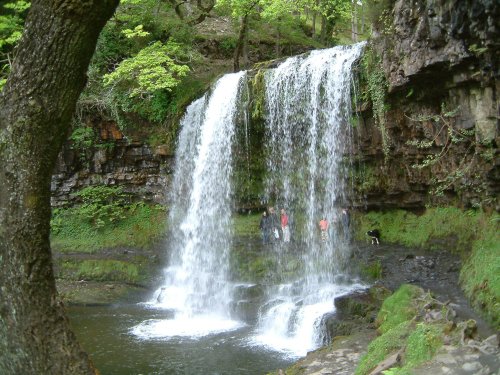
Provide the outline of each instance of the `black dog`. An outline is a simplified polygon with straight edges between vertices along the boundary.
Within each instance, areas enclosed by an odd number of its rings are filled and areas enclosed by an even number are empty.
[[[374,244],[379,245],[380,241],[379,242],[380,236],[380,232],[378,229],[374,229],[372,230],[371,230],[366,233],[371,238],[371,242],[372,246]]]

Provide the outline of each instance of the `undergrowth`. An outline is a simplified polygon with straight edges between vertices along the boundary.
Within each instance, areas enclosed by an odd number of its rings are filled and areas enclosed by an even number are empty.
[[[80,212],[78,207],[57,210],[52,220],[51,246],[55,251],[64,252],[85,252],[92,253],[102,249],[122,246],[140,248],[148,248],[164,234],[166,229],[164,208],[161,206],[135,205],[129,207],[123,211],[123,217],[115,222],[106,222],[104,226],[97,227]]]
[[[425,293],[421,288],[411,285],[402,285],[396,292],[385,300],[380,310],[376,321],[381,335],[369,344],[367,352],[362,358],[355,372],[356,375],[367,375],[382,361],[399,351],[401,355],[400,367],[394,367],[384,372],[393,375],[402,375],[411,374],[411,370],[426,361],[431,360],[443,343],[442,337],[445,331],[448,313],[446,306],[433,299],[429,293]],[[435,320],[422,322],[424,316],[429,309],[440,310],[442,315]]]
[[[357,223],[355,236],[359,240],[366,240],[366,231],[377,228],[381,231],[381,241],[388,243],[395,243],[411,247],[417,247],[433,249],[439,249],[446,248],[456,253],[463,253],[469,249],[473,241],[479,238],[484,228],[490,226],[490,220],[489,216],[480,211],[463,211],[454,207],[436,207],[427,209],[425,214],[419,216],[408,211],[398,210],[383,212],[371,212],[361,215],[356,215],[355,219]]]
[[[413,324],[409,321],[404,321],[384,334],[378,337],[369,344],[366,354],[362,357],[361,361],[355,371],[355,375],[362,375],[370,373],[370,370],[374,368],[378,363],[382,361],[388,356],[405,345],[406,339],[412,330]]]
[[[474,242],[471,255],[465,262],[460,275],[460,280],[463,286],[465,293],[469,298],[474,306],[483,311],[487,319],[493,324],[496,329],[500,329],[500,236],[498,230],[498,217],[490,219],[494,221],[485,230],[482,238]]]
[[[137,265],[130,262],[116,260],[102,259],[97,260],[85,260],[81,261],[73,260],[68,260],[61,263],[60,266],[59,278],[74,280],[112,281],[121,281],[134,283],[139,281],[139,269]]]
[[[261,217],[261,214],[245,214],[243,215],[234,215],[232,218],[233,232],[235,236],[239,237],[243,236],[250,237],[260,237],[260,232],[259,225]]]
[[[423,293],[422,289],[413,285],[405,284],[400,287],[396,292],[385,300],[382,305],[376,320],[379,326],[378,328],[379,332],[384,333],[394,328],[403,322],[411,319],[417,312],[417,307],[414,303],[414,299]]]

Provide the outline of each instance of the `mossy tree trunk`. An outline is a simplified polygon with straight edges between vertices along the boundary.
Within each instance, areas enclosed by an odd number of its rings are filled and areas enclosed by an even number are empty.
[[[50,180],[57,156],[66,137],[76,102],[85,84],[88,65],[100,31],[116,7],[118,0],[33,0],[8,81],[0,95],[0,374],[14,374],[92,374],[96,373],[87,355],[79,345],[69,327],[63,308],[57,297],[49,239],[50,223]]]
[[[247,38],[248,28],[248,18],[249,16],[248,13],[241,17],[239,21],[240,25],[238,37],[234,53],[233,62],[233,66],[234,72],[240,71],[240,56],[242,56],[245,43],[245,39]]]

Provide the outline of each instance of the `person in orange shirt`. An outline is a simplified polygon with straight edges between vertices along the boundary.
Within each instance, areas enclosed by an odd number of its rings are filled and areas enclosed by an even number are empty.
[[[325,217],[321,220],[320,219],[319,225],[321,232],[321,240],[325,243],[328,238],[328,228],[329,224]]]

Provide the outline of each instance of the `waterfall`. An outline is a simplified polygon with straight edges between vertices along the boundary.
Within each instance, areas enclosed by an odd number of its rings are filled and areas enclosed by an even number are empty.
[[[173,318],[147,321],[135,327],[132,332],[141,337],[201,336],[212,333],[238,328],[240,323],[230,318],[231,285],[228,279],[229,255],[231,240],[230,222],[231,216],[231,192],[232,154],[235,124],[242,83],[246,74],[242,72],[226,75],[219,79],[212,91],[191,104],[181,122],[181,131],[176,156],[176,165],[171,196],[170,224],[172,233],[169,266],[165,270],[165,283],[156,292],[149,304],[155,308],[173,311]]]
[[[350,255],[346,232],[343,227],[341,209],[347,203],[346,190],[346,164],[343,158],[349,144],[349,134],[351,110],[351,66],[359,58],[363,44],[356,44],[311,52],[307,55],[290,58],[265,74],[266,100],[266,151],[268,176],[266,183],[267,199],[287,211],[292,222],[292,237],[298,246],[303,267],[295,278],[268,291],[268,303],[261,308],[258,328],[254,341],[299,356],[319,346],[321,339],[318,328],[323,315],[334,310],[333,299],[353,288],[353,284],[340,282]],[[321,239],[318,223],[324,217],[330,222],[326,240]],[[285,244],[275,247],[278,258],[291,249]]]

